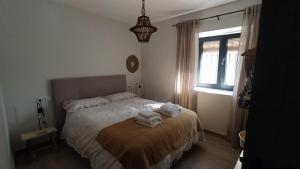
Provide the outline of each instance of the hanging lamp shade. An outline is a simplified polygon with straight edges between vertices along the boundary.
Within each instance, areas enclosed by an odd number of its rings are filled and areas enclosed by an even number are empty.
[[[157,31],[157,28],[151,25],[150,19],[149,17],[145,15],[145,0],[142,0],[143,3],[142,8],[142,16],[139,16],[137,22],[135,26],[130,28],[129,30],[135,34],[139,42],[146,43],[144,42],[149,42],[149,41],[151,34]]]

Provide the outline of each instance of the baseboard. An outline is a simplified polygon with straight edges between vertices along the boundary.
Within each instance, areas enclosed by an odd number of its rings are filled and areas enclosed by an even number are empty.
[[[220,134],[210,130],[204,129],[204,132],[210,135],[218,137],[228,141],[228,137],[224,135]]]

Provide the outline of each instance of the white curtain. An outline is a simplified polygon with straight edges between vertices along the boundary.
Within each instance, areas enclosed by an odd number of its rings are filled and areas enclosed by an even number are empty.
[[[180,105],[186,108],[196,111],[197,97],[196,93],[194,90],[195,86],[197,57],[197,51],[198,29],[198,22],[194,20],[185,22],[176,25],[177,33],[177,47],[176,70],[175,94],[175,103]]]
[[[246,75],[244,61],[244,57],[239,55],[238,62],[236,72],[236,79],[233,92],[233,101],[231,114],[230,119],[228,134],[230,140],[233,146],[238,146],[239,140],[238,133],[244,129],[247,117],[243,110],[238,107],[238,97],[244,86],[247,78]],[[258,36],[259,27],[259,23],[261,10],[261,5],[257,5],[246,8],[243,15],[243,22],[241,35],[240,42],[240,47],[239,52],[240,54],[249,49],[256,48]]]

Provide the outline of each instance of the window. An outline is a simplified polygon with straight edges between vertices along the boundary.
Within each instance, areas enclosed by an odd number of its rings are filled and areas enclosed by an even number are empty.
[[[207,37],[202,38],[200,34],[199,38],[199,59],[198,68],[197,87],[203,87],[217,89],[228,90],[232,91],[234,86],[236,65],[238,56],[239,48],[240,36],[239,32],[234,34],[229,34],[217,36]]]

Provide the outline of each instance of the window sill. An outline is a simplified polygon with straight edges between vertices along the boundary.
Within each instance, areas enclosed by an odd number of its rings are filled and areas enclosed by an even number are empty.
[[[205,88],[201,87],[196,87],[194,90],[198,92],[202,92],[206,93],[215,94],[223,95],[232,96],[233,94],[233,92],[231,91],[222,90],[218,89]]]

